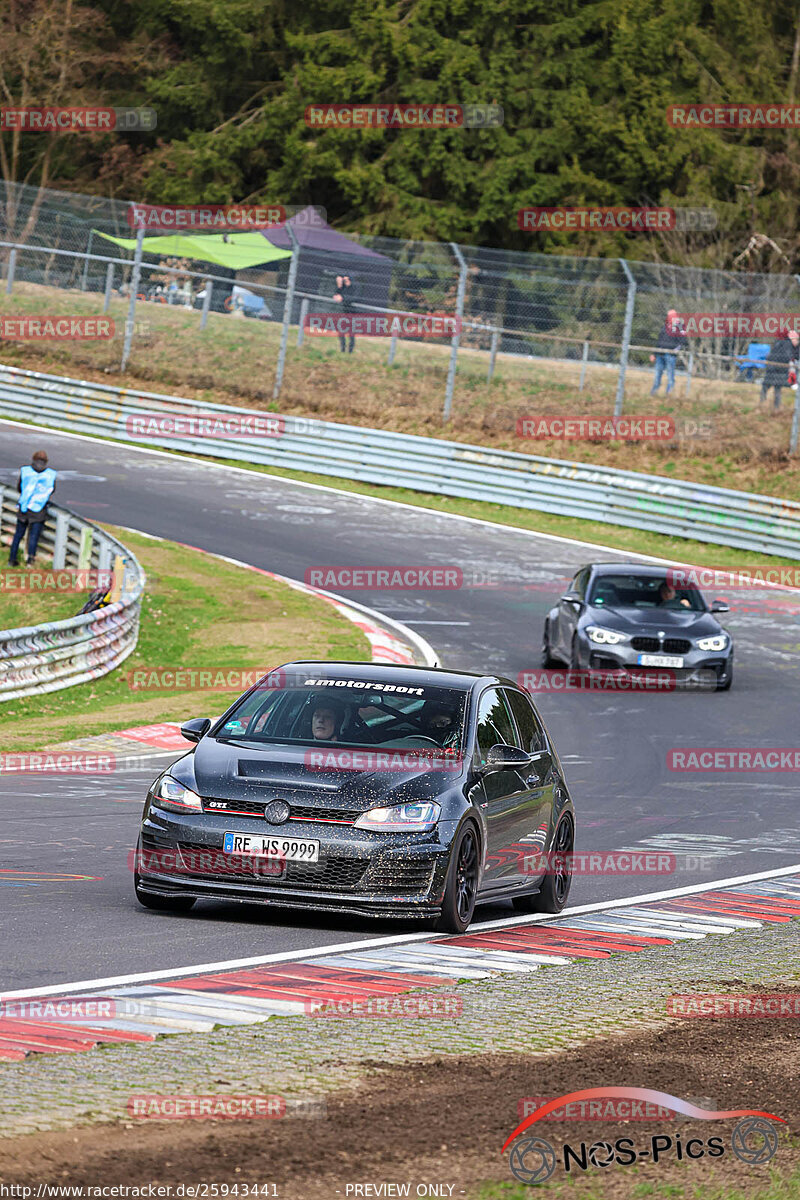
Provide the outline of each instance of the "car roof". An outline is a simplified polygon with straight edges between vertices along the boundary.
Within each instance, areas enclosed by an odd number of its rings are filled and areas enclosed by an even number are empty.
[[[440,667],[423,667],[415,665],[374,663],[359,661],[298,660],[287,663],[272,670],[288,672],[297,670],[308,673],[312,668],[320,677],[338,679],[355,678],[362,680],[404,684],[414,686],[433,686],[472,691],[478,684],[510,686],[521,690],[514,680],[498,675],[454,670]]]
[[[664,577],[670,568],[665,565],[644,564],[639,562],[600,562],[585,565],[590,567],[595,575],[617,574],[621,573],[636,574],[648,577]]]

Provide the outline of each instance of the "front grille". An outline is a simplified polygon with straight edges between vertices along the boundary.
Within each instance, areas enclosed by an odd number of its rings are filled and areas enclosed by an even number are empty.
[[[254,878],[270,886],[292,886],[308,890],[342,891],[358,887],[368,865],[365,860],[331,856],[317,864],[307,864],[287,861],[285,875],[277,877],[259,873],[252,867],[248,868],[243,860],[241,872],[234,870],[212,873],[200,872],[205,878],[224,879],[240,879],[252,882]],[[222,849],[196,843],[183,842],[179,844],[181,851],[212,853],[223,857]],[[230,863],[231,856],[224,856]]]
[[[634,650],[642,652],[674,654],[679,655],[688,653],[691,649],[691,643],[688,639],[668,638],[661,642],[656,638],[639,636],[632,639],[631,645]]]
[[[361,813],[356,810],[290,804],[290,820],[331,822],[352,824]],[[268,800],[259,801],[241,800],[219,800],[212,798],[203,798],[204,812],[238,815],[250,815],[262,817]]]
[[[370,892],[381,893],[409,893],[426,891],[430,885],[433,868],[433,862],[429,859],[405,864],[395,863],[377,868],[371,873],[366,885]]]
[[[203,797],[203,812],[213,812],[253,815],[263,817],[266,801],[230,800],[220,800]]]

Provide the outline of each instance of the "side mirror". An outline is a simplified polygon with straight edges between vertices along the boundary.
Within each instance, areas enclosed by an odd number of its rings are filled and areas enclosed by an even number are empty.
[[[193,718],[181,725],[180,730],[182,736],[187,740],[194,743],[198,743],[211,727],[212,723],[211,718]]]
[[[507,769],[514,769],[518,770],[526,767],[530,764],[532,756],[519,748],[503,744],[495,744],[488,752],[486,762],[483,766],[483,772],[487,773]]]
[[[727,603],[720,599],[715,599],[710,606],[710,613],[722,613],[729,612],[729,607]]]
[[[569,604],[575,608],[578,609],[583,606],[583,602],[579,594],[575,591],[568,591],[559,598],[561,602]]]

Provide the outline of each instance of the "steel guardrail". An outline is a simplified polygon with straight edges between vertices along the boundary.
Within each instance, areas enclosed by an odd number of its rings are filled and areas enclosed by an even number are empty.
[[[278,467],[563,515],[792,558],[800,552],[800,502],[611,468],[405,434],[228,406],[200,403],[178,397],[65,378],[0,364],[0,416],[61,430],[271,467]],[[147,413],[182,415],[218,413],[229,417],[275,416],[282,423],[282,435],[270,438],[130,436],[128,418]]]
[[[54,572],[71,567],[79,570],[120,571],[119,600],[92,612],[31,626],[0,630],[0,702],[75,686],[111,672],[134,651],[138,637],[141,603],[146,575],[132,552],[112,535],[62,506],[50,504],[37,551],[43,564],[51,559]],[[15,526],[18,495],[14,487],[0,484],[0,525],[4,550]],[[50,565],[43,565],[42,572],[50,571]]]

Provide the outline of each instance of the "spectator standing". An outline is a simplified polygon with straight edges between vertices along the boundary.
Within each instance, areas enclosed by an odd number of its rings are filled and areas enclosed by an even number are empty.
[[[656,393],[660,387],[662,376],[665,370],[667,375],[666,395],[668,396],[674,387],[676,357],[678,349],[685,344],[686,334],[682,322],[679,318],[676,310],[670,308],[658,340],[656,354],[650,356],[650,361],[655,363],[655,375],[651,395]]]
[[[781,388],[788,386],[790,365],[797,360],[800,336],[796,330],[792,329],[786,332],[774,342],[765,361],[765,370],[761,386],[760,405],[767,403],[769,389],[773,388],[775,412],[781,408]]]
[[[337,290],[333,297],[335,303],[341,304],[342,313],[353,314],[357,292],[348,275],[338,275],[336,279]],[[339,333],[340,351],[345,352],[347,339],[345,333]],[[351,333],[349,337],[348,353],[354,352],[355,336]]]
[[[18,479],[17,487],[20,494],[17,511],[17,522],[11,545],[9,561],[11,566],[17,566],[17,557],[20,545],[27,529],[28,533],[27,550],[27,565],[33,565],[43,525],[47,515],[47,507],[56,487],[56,472],[48,466],[48,455],[40,450],[34,453],[31,466],[22,466]]]

